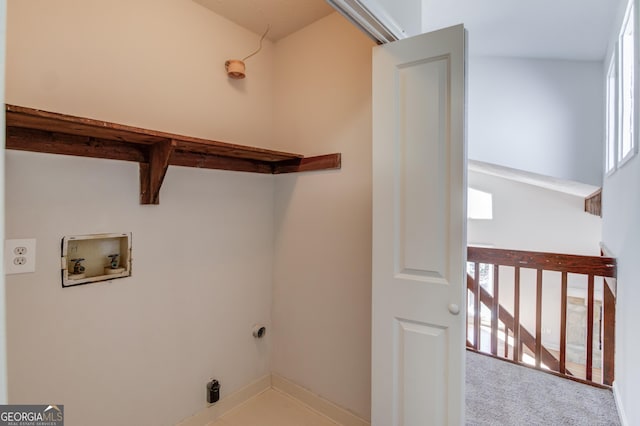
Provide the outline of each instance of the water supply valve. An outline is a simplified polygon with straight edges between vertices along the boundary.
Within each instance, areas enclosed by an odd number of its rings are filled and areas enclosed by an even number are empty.
[[[74,259],[70,259],[72,260],[70,261],[74,263],[73,268],[73,272],[72,272],[74,275],[79,274],[81,274],[85,272],[85,268],[81,263],[86,259],[84,258],[78,258]]]
[[[218,380],[213,379],[208,383],[207,384],[207,402],[211,404],[216,402],[219,400],[220,396],[220,387],[221,387],[218,381]]]
[[[110,260],[110,262],[109,264],[111,269],[115,269],[118,268],[118,264],[119,264],[118,258],[119,254],[112,254],[107,256]]]

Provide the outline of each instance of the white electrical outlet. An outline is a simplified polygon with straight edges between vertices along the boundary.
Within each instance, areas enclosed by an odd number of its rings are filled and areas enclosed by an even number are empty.
[[[14,239],[5,241],[5,259],[4,264],[5,274],[14,274],[35,272],[36,260],[36,239]]]

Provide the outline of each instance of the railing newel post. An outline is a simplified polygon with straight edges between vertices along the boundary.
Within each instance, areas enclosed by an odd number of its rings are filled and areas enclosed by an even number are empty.
[[[493,266],[493,301],[491,309],[491,353],[497,357],[498,327],[499,303],[499,285],[498,281],[499,277],[499,267],[496,263]]]
[[[586,380],[592,381],[593,350],[593,333],[594,311],[594,278],[593,274],[588,274],[587,318],[587,334],[586,349],[587,353],[586,362]]]
[[[602,380],[604,385],[612,386],[615,376],[614,366],[615,350],[615,333],[616,297],[610,284],[609,280],[605,279],[603,285],[603,339],[602,362]]]
[[[562,375],[566,373],[566,341],[567,337],[566,333],[567,323],[567,301],[568,293],[568,276],[567,272],[562,272],[561,295],[561,318],[560,341],[560,360],[559,371]]]
[[[474,298],[474,346],[476,350],[480,350],[481,346],[480,338],[481,340],[480,320],[481,310],[480,289],[479,266],[479,262],[474,262],[474,284],[473,288]]]
[[[535,364],[536,368],[541,368],[542,338],[542,282],[543,284],[542,277],[543,279],[542,269],[537,269],[536,288],[536,331],[535,358]]]

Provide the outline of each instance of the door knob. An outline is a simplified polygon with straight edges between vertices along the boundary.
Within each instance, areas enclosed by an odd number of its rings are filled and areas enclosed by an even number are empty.
[[[456,304],[449,304],[448,307],[449,312],[454,315],[458,315],[460,311],[460,309],[458,305]]]

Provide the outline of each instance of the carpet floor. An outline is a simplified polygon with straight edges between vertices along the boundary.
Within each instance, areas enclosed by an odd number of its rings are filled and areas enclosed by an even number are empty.
[[[466,409],[467,425],[478,426],[483,425],[500,426],[540,425],[549,426],[572,425],[599,426],[620,425],[613,394],[610,390],[598,388],[564,379],[529,368],[498,360],[482,355],[467,351],[466,380]]]

